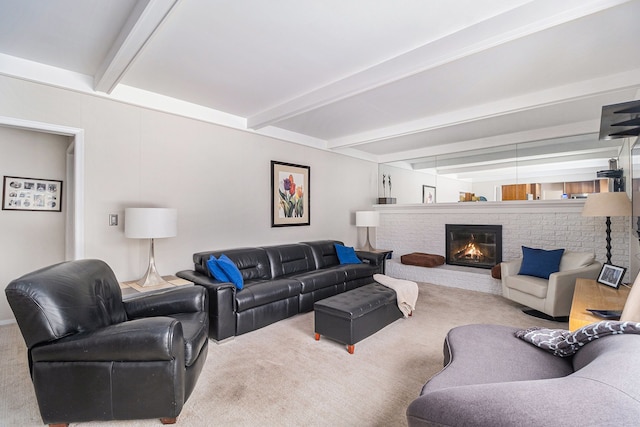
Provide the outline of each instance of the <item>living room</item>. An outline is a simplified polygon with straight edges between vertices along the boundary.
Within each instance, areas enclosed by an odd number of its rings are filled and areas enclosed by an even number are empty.
[[[346,32],[365,7],[357,1],[328,12],[317,6],[295,7],[295,17],[321,31],[315,17],[343,16],[328,47],[317,41],[309,59],[284,41],[305,26],[283,27],[292,32],[286,37],[265,30],[284,25],[286,13],[261,14],[263,6],[249,2],[259,16],[249,15],[240,28],[260,28],[272,47],[282,43],[282,51],[261,52],[258,33],[246,40],[224,22],[222,10],[215,21],[225,40],[183,56],[252,56],[263,67],[248,74],[248,62],[237,65],[244,73],[235,80],[210,69],[212,83],[189,76],[178,80],[168,70],[182,61],[171,42],[177,24],[195,17],[198,9],[182,0],[157,19],[148,43],[139,42],[140,51],[123,67],[103,48],[90,65],[64,68],[66,56],[75,52],[66,39],[49,48],[12,50],[24,36],[12,23],[12,37],[0,35],[0,165],[3,176],[30,177],[63,181],[63,212],[0,211],[3,244],[0,248],[3,264],[0,280],[4,284],[29,271],[69,259],[95,258],[106,261],[121,282],[140,278],[148,262],[148,242],[124,236],[126,207],[170,207],[178,210],[178,235],[156,241],[155,256],[160,273],[168,275],[193,267],[192,254],[206,250],[270,245],[335,238],[357,248],[364,243],[365,230],[355,226],[355,211],[378,210],[384,221],[373,236],[375,246],[394,251],[394,257],[413,251],[443,253],[443,241],[429,238],[430,227],[443,225],[446,217],[464,221],[474,208],[455,203],[439,206],[377,206],[384,164],[457,151],[599,132],[601,106],[640,99],[639,59],[632,55],[622,65],[612,60],[622,47],[595,55],[611,55],[610,61],[567,53],[572,58],[546,82],[527,80],[541,71],[522,73],[527,57],[514,59],[512,82],[508,67],[501,71],[489,65],[477,70],[479,79],[455,84],[439,75],[432,76],[443,89],[431,86],[410,99],[421,107],[414,111],[399,104],[384,110],[385,121],[370,112],[380,106],[350,96],[360,84],[371,90],[392,81],[380,64],[425,45],[433,56],[452,49],[448,57],[436,56],[427,61],[399,67],[403,75],[436,69],[440,62],[454,62],[472,44],[455,41],[456,31],[467,31],[461,36],[476,36],[488,26],[496,29],[481,40],[482,48],[494,60],[493,44],[547,42],[546,29],[563,31],[582,20],[623,19],[619,34],[602,34],[603,38],[639,39],[633,17],[639,2],[594,2],[582,9],[577,2],[563,7],[566,21],[550,2],[541,5],[536,16],[533,2],[487,2],[485,12],[465,1],[448,7],[469,7],[468,25],[451,23],[428,34],[417,15],[435,27],[439,20],[414,3],[419,13],[399,10],[391,2],[366,19],[369,27]],[[310,226],[272,227],[270,211],[272,194],[271,160],[310,167]],[[575,237],[590,227],[589,248],[604,260],[605,219],[580,219],[580,201],[574,203],[569,214],[551,205],[545,215],[559,212],[576,227]],[[636,273],[634,245],[627,218],[613,217],[614,261]],[[0,6],[39,16],[22,22],[24,32],[46,39],[37,27],[54,34],[56,29],[36,3],[12,1]],[[71,9],[88,7],[67,2],[54,16],[71,20],[82,35],[97,19],[78,24]],[[520,242],[553,248],[564,241],[534,240],[509,242],[507,257],[516,257]],[[177,58],[153,71],[156,50],[167,47]],[[0,325],[15,323],[5,297],[0,298]],[[131,2],[117,14],[121,24],[142,5]],[[123,71],[115,77],[100,77],[98,67],[105,64]],[[231,16],[242,16],[243,7],[213,2]],[[424,228],[422,241],[407,243],[417,224]],[[378,34],[370,30],[398,14],[399,19]],[[476,90],[483,80],[496,97],[483,97]],[[400,173],[393,172],[393,195],[402,192]],[[411,138],[437,141],[433,147],[412,145]],[[462,135],[448,134],[437,140],[435,133],[464,127]],[[226,99],[228,110],[206,103],[217,97]],[[542,113],[544,106],[565,106],[559,114]],[[460,181],[459,192],[475,192],[469,181]],[[545,68],[559,53],[540,56]],[[415,223],[399,225],[392,219],[413,217]],[[349,48],[333,57],[343,40],[350,40]],[[111,46],[120,33],[116,30],[102,46]],[[528,34],[515,32],[528,24],[537,27]],[[363,55],[367,45],[379,45],[379,51]],[[392,43],[392,34],[405,32],[405,39]],[[488,220],[497,216],[496,210],[478,214]],[[169,91],[152,91],[170,79]],[[351,74],[361,80],[354,86],[346,86]],[[347,65],[336,67],[341,57],[354,59]],[[611,65],[585,72],[595,62]],[[358,104],[343,116],[346,101]],[[310,76],[308,85],[301,84],[296,75]],[[338,107],[335,112],[321,114],[330,104]],[[568,66],[576,57],[582,58],[574,70]],[[332,32],[324,28],[317,38],[329,37]],[[473,52],[467,50],[464,58],[475,63]],[[203,39],[214,38],[215,29],[204,33]],[[180,89],[189,92],[191,98],[180,99]],[[513,215],[531,216],[526,207]],[[110,225],[110,215],[117,215],[117,225]],[[388,139],[395,151],[381,145]],[[239,71],[231,66],[224,69],[229,74]],[[469,72],[470,61],[459,66]],[[366,65],[373,70],[356,73]],[[69,29],[68,37],[81,37]],[[635,139],[627,139],[627,151]],[[15,15],[2,12],[5,20]],[[447,46],[434,46],[435,39]]]

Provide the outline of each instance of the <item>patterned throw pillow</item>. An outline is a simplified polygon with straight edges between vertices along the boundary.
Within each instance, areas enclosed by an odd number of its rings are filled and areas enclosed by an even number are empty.
[[[623,334],[640,334],[640,323],[632,322],[608,321],[602,321],[600,322],[591,324],[581,328],[573,332],[566,330],[535,327],[515,332],[515,336],[552,353],[556,356],[563,357],[567,357],[573,355],[584,345],[594,340],[608,335]]]

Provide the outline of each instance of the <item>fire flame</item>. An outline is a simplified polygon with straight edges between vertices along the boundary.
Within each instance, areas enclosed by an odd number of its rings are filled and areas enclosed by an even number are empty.
[[[485,256],[483,252],[477,247],[473,241],[471,241],[466,244],[464,248],[459,251],[456,255],[457,259],[465,258],[466,259],[480,260]]]
[[[484,256],[482,252],[473,242],[469,242],[465,248],[464,256],[475,258],[480,258]]]

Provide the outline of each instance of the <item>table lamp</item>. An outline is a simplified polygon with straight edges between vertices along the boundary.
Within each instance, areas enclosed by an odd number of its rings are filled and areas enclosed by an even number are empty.
[[[127,238],[150,239],[149,263],[147,271],[142,279],[138,280],[137,284],[143,287],[163,285],[170,284],[159,275],[155,264],[154,249],[154,239],[161,238],[173,237],[177,235],[177,210],[168,208],[125,208],[125,235]]]
[[[379,212],[373,211],[356,211],[356,227],[367,227],[367,231],[366,242],[362,249],[366,251],[373,251],[376,249],[370,244],[369,231],[369,227],[375,227],[379,226]]]
[[[629,198],[625,192],[604,192],[602,193],[593,193],[589,194],[582,210],[582,216],[597,217],[606,217],[607,264],[611,264],[611,216],[631,216],[631,203]]]

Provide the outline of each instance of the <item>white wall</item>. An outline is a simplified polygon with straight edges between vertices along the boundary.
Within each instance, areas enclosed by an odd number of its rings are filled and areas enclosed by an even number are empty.
[[[387,182],[390,174],[392,181],[391,196],[387,185],[386,190],[386,197],[392,197],[396,198],[398,204],[409,204],[422,203],[423,185],[433,186],[436,187],[436,203],[451,202],[457,202],[459,199],[459,193],[464,192],[471,191],[471,184],[466,182],[426,173],[409,170],[384,164],[380,164],[378,174],[378,197],[385,197],[385,191],[382,184],[383,174],[386,175]]]
[[[437,176],[437,203],[451,203],[460,201],[460,192],[472,192],[472,187],[471,183],[467,182],[440,176]]]
[[[77,93],[6,77],[0,77],[0,115],[79,128],[85,130],[85,257],[104,259],[113,269],[119,281],[137,279],[145,272],[149,242],[127,239],[123,235],[124,208],[136,206],[174,207],[178,209],[178,237],[157,240],[155,251],[157,265],[161,274],[172,274],[182,269],[192,268],[192,253],[199,251],[243,246],[266,245],[320,239],[339,239],[352,246],[364,240],[364,230],[356,230],[354,215],[355,210],[369,209],[377,196],[377,164],[190,119],[112,101],[104,98]],[[311,226],[270,228],[270,160],[310,166]],[[28,242],[12,242],[10,248],[22,256],[30,256],[32,247]],[[119,227],[108,226],[109,213],[120,214]],[[5,310],[0,313],[0,320],[12,318],[12,314]]]
[[[0,210],[0,228],[1,232],[0,257],[0,284],[3,289],[13,279],[27,272],[65,260],[65,209],[63,204],[62,212]],[[49,179],[64,181],[65,173],[66,149],[70,142],[68,137],[8,128],[0,127],[0,177],[9,176]],[[6,298],[2,297],[0,301],[0,320],[5,319],[10,311]],[[63,185],[63,197],[67,196]]]

